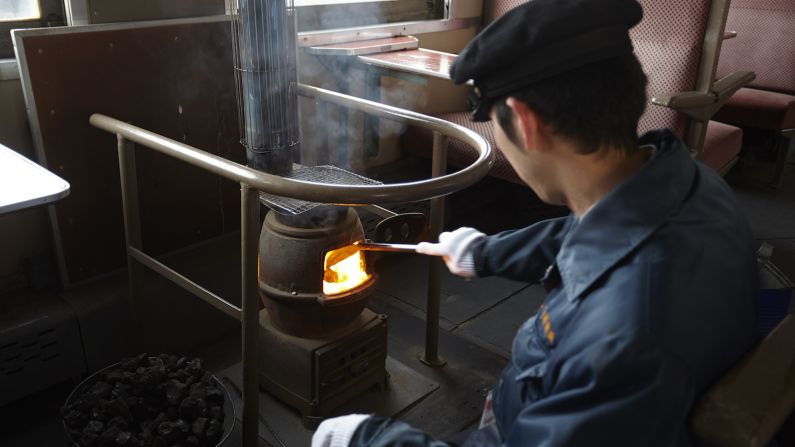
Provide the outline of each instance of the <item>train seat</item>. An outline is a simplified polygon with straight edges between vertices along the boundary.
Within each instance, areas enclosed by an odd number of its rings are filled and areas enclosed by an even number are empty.
[[[723,46],[718,71],[718,76],[740,68],[754,70],[758,76],[754,81],[734,95],[715,117],[719,121],[742,127],[770,130],[778,133],[777,150],[779,154],[773,182],[779,184],[787,156],[788,138],[795,138],[795,37],[795,0],[732,0],[728,16],[727,29],[738,31],[738,38],[726,42]]]

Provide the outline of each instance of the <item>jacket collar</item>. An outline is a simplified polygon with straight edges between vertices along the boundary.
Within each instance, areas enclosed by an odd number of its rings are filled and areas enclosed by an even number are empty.
[[[646,133],[640,138],[639,145],[654,145],[656,149],[644,166],[593,206],[582,219],[567,235],[557,256],[556,261],[567,296],[572,300],[578,298],[604,274],[644,241],[666,222],[669,216],[677,211],[691,190],[697,175],[697,168],[684,144],[670,130],[657,130]]]

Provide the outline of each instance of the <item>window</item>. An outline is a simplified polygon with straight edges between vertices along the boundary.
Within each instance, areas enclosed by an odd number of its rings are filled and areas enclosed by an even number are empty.
[[[431,20],[444,18],[444,6],[445,0],[293,0],[297,11],[298,31],[304,31],[323,30],[408,21]]]
[[[0,0],[0,59],[13,58],[14,54],[10,31],[13,29],[58,26],[64,25],[62,0]]]
[[[38,0],[0,0],[0,22],[19,21],[35,20],[40,18],[40,12]]]

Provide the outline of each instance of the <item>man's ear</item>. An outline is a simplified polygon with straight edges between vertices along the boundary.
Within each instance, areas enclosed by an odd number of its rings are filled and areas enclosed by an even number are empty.
[[[522,148],[526,150],[533,150],[540,147],[539,141],[540,135],[541,125],[538,114],[525,103],[513,97],[509,97],[506,101],[506,105],[513,111],[514,128],[518,138],[522,144]]]

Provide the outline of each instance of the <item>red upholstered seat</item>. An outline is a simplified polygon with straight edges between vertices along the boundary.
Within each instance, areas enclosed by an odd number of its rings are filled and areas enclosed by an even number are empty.
[[[707,134],[703,154],[703,162],[715,170],[719,172],[728,167],[738,157],[742,144],[742,140],[743,132],[740,128],[715,121],[710,121],[707,128]]]
[[[715,119],[741,126],[774,130],[795,129],[795,0],[732,0],[727,22],[726,29],[738,31],[738,37],[724,42],[718,69],[718,76],[737,70],[753,70],[757,77],[748,87],[738,91],[717,114]]]
[[[795,128],[795,96],[781,93],[749,88],[743,88],[733,95],[727,104],[716,114],[715,119],[724,122],[744,126],[763,129],[777,130]]]

